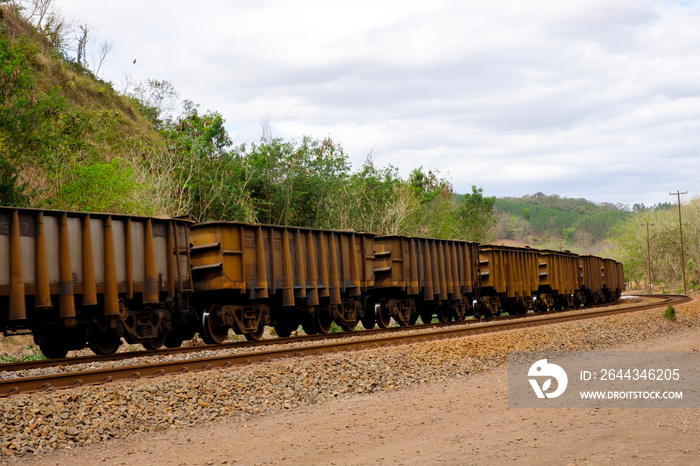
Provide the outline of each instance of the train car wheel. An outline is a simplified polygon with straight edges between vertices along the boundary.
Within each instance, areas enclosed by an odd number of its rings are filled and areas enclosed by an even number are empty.
[[[107,332],[98,331],[90,336],[88,343],[88,345],[93,352],[97,355],[106,355],[115,353],[121,343],[121,338],[116,333],[107,331]]]
[[[329,334],[331,329],[332,323],[332,319],[328,307],[320,307],[316,309],[314,315],[314,319],[318,329],[319,333],[324,334]]]
[[[370,313],[366,313],[364,317],[361,320],[362,324],[364,328],[369,330],[374,328],[376,324],[375,319],[375,317]]]
[[[391,316],[390,316],[384,299],[380,303],[376,303],[374,310],[375,315],[377,323],[380,328],[389,328],[391,321]]]
[[[367,310],[374,310],[375,303],[371,298],[367,298],[365,305],[365,311],[364,315],[361,320],[363,327],[368,330],[375,328],[376,322],[374,313]]]
[[[447,322],[451,321],[451,319],[450,310],[448,305],[443,304],[438,306],[437,315],[439,322]]]
[[[254,333],[245,333],[244,336],[248,341],[258,341],[262,340],[263,335],[264,331],[264,325],[261,324],[258,328]]]
[[[179,332],[171,332],[167,334],[165,339],[164,344],[166,348],[176,348],[181,346],[184,339]]]
[[[275,330],[279,337],[285,338],[290,336],[293,331],[297,330],[299,324],[295,325],[293,322],[282,319],[274,326]]]
[[[428,324],[432,322],[433,314],[432,310],[430,309],[425,309],[419,312],[421,320],[424,324]]]
[[[141,343],[143,347],[147,350],[155,350],[159,349],[164,345],[167,334],[160,332],[156,338],[149,341],[145,341]]]
[[[315,313],[306,315],[303,319],[301,325],[304,332],[308,335],[314,335],[319,333],[319,328],[315,321]]]
[[[209,344],[221,344],[227,338],[229,329],[227,327],[219,325],[216,321],[217,320],[216,313],[220,307],[218,304],[214,304],[207,309],[203,314],[202,319],[202,323],[203,333],[202,337],[205,342]]]
[[[50,341],[39,344],[39,347],[46,358],[51,359],[56,359],[65,358],[67,354],[68,350],[65,344],[59,341]]]
[[[65,335],[57,336],[55,332],[57,330],[48,326],[46,328],[41,327],[34,330],[34,341],[39,347],[46,358],[51,359],[56,359],[65,358],[68,352],[69,344],[65,339],[69,337]]]
[[[55,344],[39,346],[45,357],[49,359],[58,359],[65,358],[67,354],[68,350],[63,345],[54,343]]]

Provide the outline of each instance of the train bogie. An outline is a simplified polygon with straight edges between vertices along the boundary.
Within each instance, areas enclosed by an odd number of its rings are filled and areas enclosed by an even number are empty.
[[[87,344],[97,353],[111,353],[120,345],[122,336],[130,342],[154,348],[162,345],[172,329],[180,323],[186,328],[180,309],[188,309],[186,299],[190,290],[188,245],[188,222],[183,220],[28,209],[0,208],[0,261],[8,266],[0,268],[0,327],[6,334],[30,330],[41,349],[48,357],[63,357],[68,350],[84,348]]]
[[[373,327],[375,322],[381,327],[388,327],[391,317],[400,325],[414,324],[420,315],[422,322],[430,322],[435,313],[440,321],[463,320],[465,316],[473,314],[473,300],[479,285],[477,264],[478,260],[478,247],[476,243],[460,241],[418,238],[399,236],[381,236],[374,239],[375,266],[374,270],[375,282],[368,299],[368,310],[373,308],[375,312],[366,312],[363,324],[367,329]]]
[[[201,315],[203,338],[212,343],[222,342],[231,328],[251,339],[259,339],[265,325],[272,325],[280,336],[287,336],[302,323],[307,333],[329,333],[332,320],[347,330],[353,329],[364,314],[363,293],[374,284],[373,234],[344,231],[330,231],[291,227],[255,225],[233,222],[212,222],[195,225],[191,228],[191,252],[195,307]]]

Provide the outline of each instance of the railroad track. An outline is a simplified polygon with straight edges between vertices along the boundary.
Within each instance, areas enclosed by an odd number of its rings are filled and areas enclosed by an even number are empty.
[[[486,322],[494,322],[517,319],[530,318],[543,314],[534,313],[527,315],[510,315],[493,317],[481,319],[473,318],[468,318],[462,321],[442,322],[366,330],[355,330],[351,332],[338,332],[326,334],[309,335],[305,334],[283,338],[275,337],[258,341],[251,341],[245,340],[215,345],[206,345],[182,346],[174,348],[163,348],[156,350],[146,350],[121,352],[105,355],[95,355],[75,356],[59,359],[47,359],[6,363],[0,364],[0,371],[15,372],[52,367],[64,367],[83,364],[103,363],[150,357],[167,357],[172,355],[231,349],[236,350],[277,345],[302,343],[358,337],[375,336],[400,332],[423,331],[461,325],[469,325]],[[553,315],[558,313],[575,312],[571,309],[548,311],[546,315]],[[649,298],[663,299],[663,295],[644,295]]]
[[[558,313],[537,314],[526,317],[516,316],[501,320],[469,323],[469,321],[447,324],[432,324],[416,327],[402,327],[370,331],[267,340],[226,345],[177,348],[169,350],[129,353],[120,353],[99,359],[100,362],[145,356],[159,356],[205,350],[220,351],[228,348],[262,347],[262,350],[141,364],[27,377],[0,379],[0,397],[44,391],[110,383],[118,381],[152,378],[171,374],[186,373],[261,363],[279,359],[312,356],[349,351],[357,351],[424,342],[560,323],[645,310],[669,304],[681,304],[691,300],[688,296],[655,295],[656,303],[596,308]],[[44,361],[1,365],[0,369],[10,372],[45,366],[69,365],[95,361],[94,357],[70,358],[58,361]],[[333,341],[302,346],[287,346],[292,343],[342,339],[342,341]],[[268,345],[287,345],[283,348],[263,349]],[[413,329],[429,331],[405,333]]]

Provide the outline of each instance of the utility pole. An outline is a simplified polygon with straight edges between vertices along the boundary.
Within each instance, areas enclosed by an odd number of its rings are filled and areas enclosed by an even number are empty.
[[[684,289],[684,294],[687,294],[687,289],[685,271],[684,249],[683,234],[682,230],[681,209],[681,205],[680,196],[688,193],[684,192],[677,191],[676,193],[669,193],[669,195],[673,195],[677,196],[678,200],[679,220],[680,235],[681,247],[682,273]]]
[[[649,291],[651,295],[653,291],[652,288],[652,270],[650,250],[650,236],[649,229],[650,225],[652,226],[654,225],[649,223],[648,221],[641,225],[646,225],[647,231],[647,243],[648,261],[648,265],[649,287]]]

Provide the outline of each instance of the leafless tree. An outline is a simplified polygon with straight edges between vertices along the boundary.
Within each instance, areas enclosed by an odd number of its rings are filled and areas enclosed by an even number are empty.
[[[75,30],[75,24],[66,20],[64,16],[53,10],[46,18],[42,27],[43,31],[53,47],[63,52],[66,52],[68,48],[68,43],[72,40],[71,37]]]
[[[79,25],[79,32],[77,50],[77,58],[76,60],[78,64],[83,64],[84,61],[86,61],[86,49],[89,38],[89,25]]]
[[[101,45],[99,55],[96,61],[96,65],[95,76],[98,76],[101,68],[113,46],[112,42],[104,41]]]
[[[30,20],[35,21],[35,28],[39,29],[42,25],[42,23],[49,13],[53,6],[54,0],[23,0],[22,2],[25,6],[27,13],[26,17]]]
[[[127,73],[121,87],[121,93],[138,100],[144,107],[153,111],[153,117],[158,120],[167,121],[174,118],[176,112],[181,106],[186,107],[192,103],[180,102],[180,95],[170,81],[153,79],[149,78],[144,81],[136,81]]]

